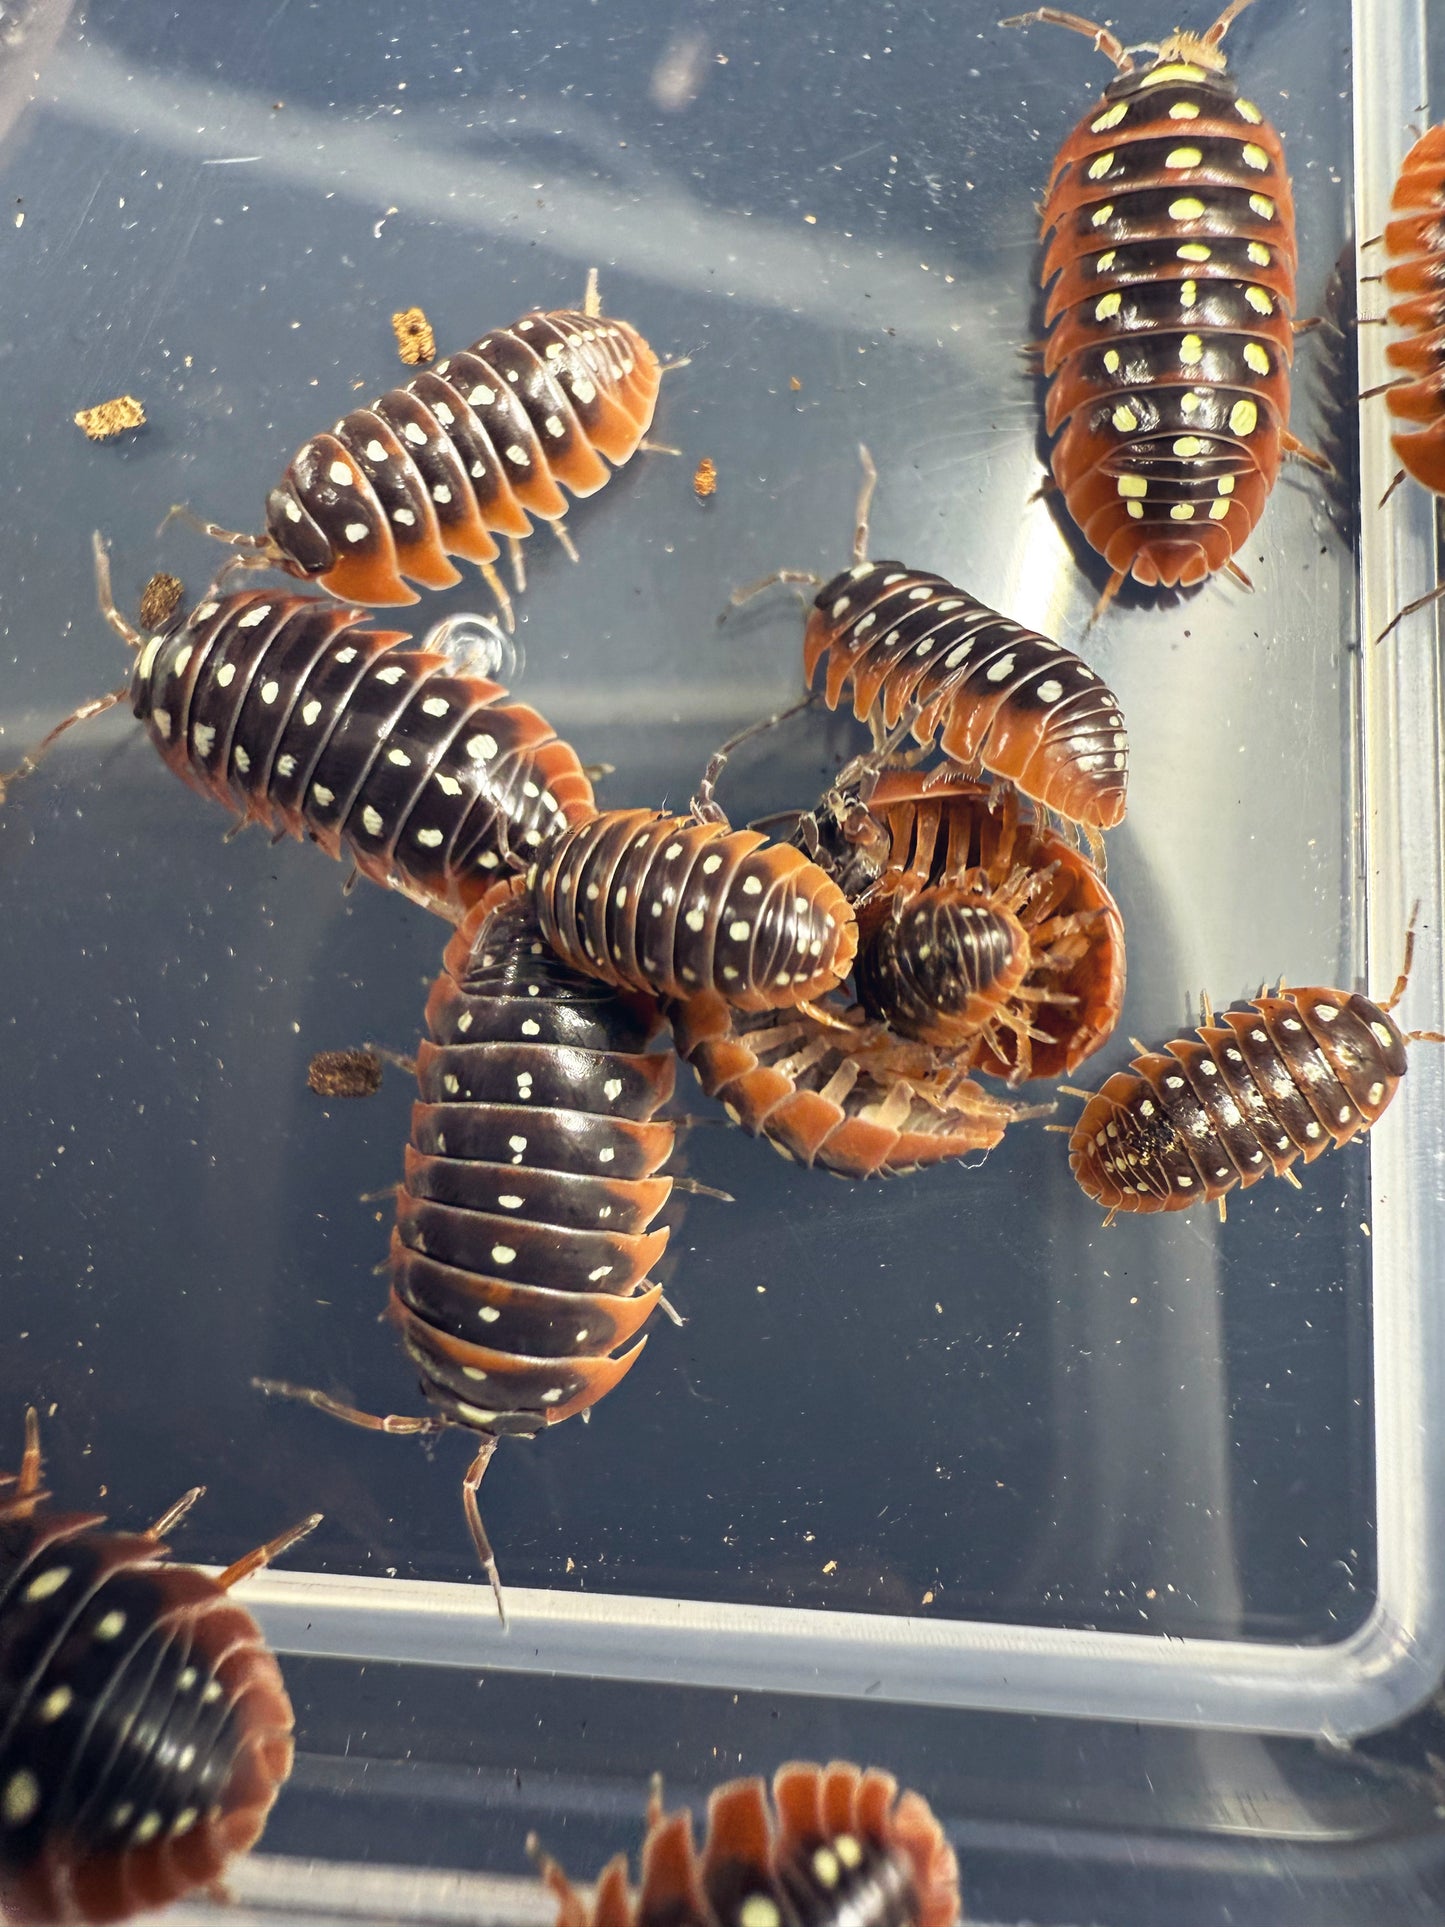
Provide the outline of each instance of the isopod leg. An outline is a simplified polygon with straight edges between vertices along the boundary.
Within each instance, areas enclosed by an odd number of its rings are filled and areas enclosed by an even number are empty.
[[[190,1489],[156,1520],[146,1536],[156,1540],[164,1539],[185,1516],[206,1491],[205,1486],[197,1486]]]
[[[524,594],[526,587],[526,574],[524,558],[519,538],[514,535],[508,535],[508,553],[513,576],[514,586],[518,595]]]
[[[227,1590],[268,1564],[314,1530],[321,1522],[323,1514],[317,1513],[308,1516],[289,1529],[241,1558],[218,1575],[216,1583],[221,1590]]]
[[[782,568],[743,587],[735,589],[730,593],[728,609],[740,608],[775,586],[787,584],[805,585],[817,592],[823,585],[823,579],[812,572]],[[729,610],[725,609],[718,619],[720,623],[725,621]]]
[[[569,558],[574,563],[578,563],[581,558],[563,521],[558,520],[549,523],[552,533]]]
[[[99,531],[93,531],[92,540],[97,597],[101,612],[108,624],[134,649],[141,645],[141,636],[120,613],[113,596],[108,550]]]
[[[183,520],[198,532],[229,546],[265,554],[270,558],[276,558],[277,553],[269,536],[233,531],[197,516],[186,504],[173,504],[156,530],[158,537],[173,519]]]
[[[516,621],[514,607],[510,596],[494,566],[489,562],[478,563],[479,569],[501,612],[504,623],[509,633],[515,633]]]
[[[854,565],[863,563],[867,558],[870,529],[871,504],[878,478],[876,466],[867,445],[859,444],[859,455],[863,470],[863,477],[856,507],[852,551]]]
[[[1203,38],[1205,46],[1216,47],[1223,39],[1233,21],[1251,4],[1253,0],[1229,0],[1229,3],[1219,17],[1206,32]]]
[[[462,1486],[464,1510],[468,1526],[479,1561],[492,1589],[501,1623],[505,1629],[508,1623],[503,1594],[494,1553],[480,1514],[477,1495],[482,1479],[496,1449],[496,1438],[485,1439],[463,1478]]]
[[[5,802],[8,786],[30,775],[58,738],[72,727],[108,710],[126,698],[130,687],[129,682],[120,688],[79,707],[48,732],[36,749],[28,753],[13,770],[0,774],[0,803]]]
[[[813,705],[815,698],[811,691],[781,711],[746,726],[724,742],[710,758],[691,803],[691,812],[698,823],[728,824],[726,815],[715,801],[715,789],[732,753],[752,737],[765,733],[788,719]]]
[[[1377,644],[1382,641],[1403,621],[1411,615],[1430,605],[1445,596],[1445,583],[1441,583],[1433,589],[1404,606],[1375,639]]]
[[[591,267],[588,272],[584,296],[583,314],[589,317],[597,317],[601,312],[598,272],[597,267]]]
[[[1126,571],[1115,569],[1094,607],[1086,627],[1092,629],[1098,622],[1110,606],[1126,578]]]
[[[41,1474],[41,1453],[37,1410],[33,1406],[27,1408],[25,1419],[25,1445],[19,1472],[14,1478],[14,1500],[25,1500],[33,1497],[39,1491]]]
[[[1133,72],[1134,62],[1116,35],[1106,27],[1087,20],[1080,16],[1051,7],[1041,7],[1027,13],[1005,19],[998,24],[1005,27],[1022,27],[1032,24],[1053,24],[1093,38],[1095,49],[1109,58],[1121,75]],[[1238,4],[1248,4],[1248,0],[1238,0]]]
[[[1281,437],[1281,447],[1286,454],[1295,456],[1320,471],[1333,477],[1337,477],[1337,470],[1326,456],[1302,443],[1287,430],[1283,430]]]
[[[447,1428],[449,1422],[438,1417],[389,1414],[382,1416],[368,1413],[344,1403],[317,1389],[297,1386],[287,1382],[256,1378],[251,1381],[254,1388],[271,1395],[284,1397],[309,1404],[343,1421],[362,1428],[400,1436],[435,1436]]]

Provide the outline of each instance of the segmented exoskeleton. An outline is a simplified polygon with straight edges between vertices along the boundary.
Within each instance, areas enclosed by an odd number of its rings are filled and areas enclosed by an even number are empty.
[[[593,279],[584,311],[533,312],[428,369],[303,444],[267,501],[267,534],[250,537],[204,523],[206,531],[252,554],[254,561],[311,580],[340,599],[368,605],[410,603],[418,598],[405,579],[442,589],[461,579],[448,555],[476,562],[510,623],[511,603],[495,569],[498,533],[508,537],[521,584],[519,539],[531,533],[531,516],[547,521],[572,553],[563,522],[568,505],[563,487],[578,497],[593,494],[638,450],[652,420],[662,371],[655,353],[632,325],[599,314]]]
[[[30,1410],[22,1465],[0,1494],[0,1911],[8,1922],[41,1923],[113,1922],[159,1907],[216,1881],[228,1860],[254,1843],[291,1768],[293,1715],[279,1668],[252,1617],[230,1597],[231,1589],[315,1527],[316,1515],[216,1575],[166,1560],[165,1537],[202,1493],[194,1488],[147,1531],[106,1532],[101,1514],[47,1510],[36,1413]]]
[[[1234,0],[1204,34],[1174,32],[1140,68],[1114,33],[1076,16],[1045,7],[1003,24],[1048,22],[1089,34],[1119,73],[1058,151],[1042,211],[1047,338],[1044,356],[1052,470],[1074,522],[1113,570],[1101,608],[1130,574],[1143,585],[1189,586],[1228,566],[1258,522],[1286,451],[1329,467],[1288,433],[1297,250],[1291,189],[1279,137],[1258,106],[1238,92],[1219,47],[1229,26],[1250,0]]]
[[[627,1375],[646,1341],[640,1334],[662,1293],[645,1275],[661,1256],[669,1233],[649,1228],[674,1186],[661,1172],[673,1150],[675,1126],[655,1116],[673,1090],[674,1056],[645,1050],[660,1020],[654,1004],[613,990],[567,965],[544,941],[520,878],[497,884],[454,933],[426,1008],[428,1035],[415,1060],[418,1089],[392,1241],[390,1313],[437,1417],[370,1416],[314,1390],[265,1381],[262,1388],[301,1399],[366,1428],[419,1436],[459,1427],[482,1440],[463,1482],[465,1515],[501,1610],[503,1595],[475,1496],[499,1437],[533,1435],[593,1405]]]
[[[656,1784],[649,1808],[638,1895],[629,1895],[626,1858],[619,1855],[602,1871],[590,1909],[556,1862],[528,1842],[559,1905],[557,1927],[639,1927],[666,1922],[671,1927],[907,1927],[950,1927],[959,1917],[958,1864],[936,1818],[918,1793],[899,1793],[891,1775],[835,1761],[826,1767],[796,1762],[781,1767],[773,1779],[773,1813],[762,1779],[737,1780],[715,1790],[709,1800],[706,1840],[698,1851],[687,1811],[665,1817]]]
[[[1097,1093],[1073,1092],[1087,1102],[1070,1138],[1070,1165],[1082,1190],[1115,1213],[1178,1211],[1204,1200],[1216,1201],[1223,1219],[1228,1193],[1274,1174],[1299,1185],[1292,1168],[1300,1157],[1307,1162],[1369,1130],[1390,1104],[1407,1067],[1406,1045],[1413,1040],[1445,1041],[1440,1032],[1402,1032],[1389,1014],[1403,995],[1411,968],[1412,936],[1401,975],[1384,1004],[1335,988],[1307,987],[1263,993],[1244,1008],[1215,1014],[1205,998],[1203,1022],[1193,1036],[1170,1041],[1158,1052],[1140,1045],[1129,1070],[1114,1074]]]

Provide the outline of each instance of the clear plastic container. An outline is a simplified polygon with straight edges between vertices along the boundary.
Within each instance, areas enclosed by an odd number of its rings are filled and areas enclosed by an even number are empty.
[[[257,1395],[257,1374],[321,1385],[378,1412],[422,1407],[381,1311],[388,1210],[412,1094],[400,1075],[367,1103],[322,1105],[304,1083],[311,1053],[368,1039],[408,1050],[446,929],[304,850],[242,837],[158,766],[124,707],[71,736],[0,811],[6,1046],[3,1371],[14,1460],[24,1401],[40,1400],[55,1491],[131,1522],[206,1481],[180,1550],[219,1563],[316,1507],[324,1527],[245,1595],[287,1657],[302,1751],[261,1853],[235,1875],[244,1917],[546,1920],[523,1869],[529,1825],[585,1874],[638,1837],[648,1772],[660,1766],[680,1798],[793,1755],[876,1759],[934,1799],[961,1848],[971,1914],[1003,1921],[1424,1920],[1445,1883],[1420,1718],[1365,1755],[1350,1743],[1416,1716],[1445,1671],[1441,1058],[1425,1047],[1371,1142],[1209,1215],[1102,1225],[1069,1176],[1061,1139],[1021,1126],[976,1167],[855,1189],[796,1170],[728,1128],[681,1079],[685,1169],[737,1201],[677,1200],[662,1278],[681,1312],[591,1422],[500,1451],[482,1491],[514,1618],[504,1635],[477,1580],[457,1498],[465,1441],[426,1453]],[[949,6],[465,5],[170,9],[148,0],[0,10],[9,510],[0,537],[0,761],[128,669],[93,605],[88,535],[106,531],[124,600],[164,561],[199,588],[222,556],[161,516],[174,500],[244,529],[302,438],[397,378],[390,314],[420,302],[446,351],[532,307],[572,304],[596,264],[606,305],[689,366],[666,377],[656,433],[684,454],[641,457],[569,519],[582,563],[533,538],[516,689],[610,775],[607,803],[682,804],[715,743],[799,690],[801,614],[784,592],[718,624],[730,588],[783,565],[828,572],[846,560],[862,439],[880,465],[872,548],[942,572],[1020,620],[1082,647],[1123,699],[1134,745],[1129,816],[1109,852],[1130,941],[1126,1019],[1086,1080],[1188,1024],[1201,987],[1222,1003],[1273,977],[1390,985],[1419,900],[1410,1024],[1441,1020],[1441,707],[1434,617],[1369,641],[1434,576],[1434,507],[1411,485],[1375,508],[1393,469],[1382,403],[1361,408],[1355,514],[1352,336],[1300,340],[1293,427],[1337,453],[1344,489],[1289,467],[1243,560],[1255,583],[1160,599],[1130,592],[1085,636],[1102,575],[1038,489],[1039,392],[1018,349],[1040,330],[1035,209],[1053,152],[1110,73],[1082,39],[1048,28],[1004,32],[976,0]],[[1260,0],[1230,31],[1230,64],[1284,135],[1297,195],[1302,311],[1321,312],[1341,253],[1382,228],[1391,180],[1429,101],[1424,0]],[[721,791],[736,822],[811,800],[860,733],[815,710],[744,750]],[[97,448],[70,426],[75,409],[127,390],[147,405],[143,433]],[[415,632],[486,599],[476,578],[402,615]],[[1358,387],[1383,378],[1381,330],[1360,329]],[[1179,24],[1129,0],[1127,39]],[[690,478],[707,455],[719,487],[699,505]]]

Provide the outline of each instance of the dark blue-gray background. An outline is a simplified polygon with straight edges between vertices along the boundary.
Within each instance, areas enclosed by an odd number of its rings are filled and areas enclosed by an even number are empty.
[[[152,533],[173,500],[246,529],[299,441],[397,378],[390,313],[422,303],[444,352],[534,306],[573,305],[595,263],[607,305],[688,366],[665,381],[656,432],[684,455],[642,457],[570,517],[580,568],[541,531],[530,543],[518,687],[591,759],[614,763],[604,802],[682,805],[715,742],[797,691],[802,620],[785,594],[718,629],[727,590],[782,564],[828,572],[846,558],[861,438],[881,467],[872,548],[951,575],[1015,616],[1077,642],[1102,577],[1037,488],[1039,397],[1018,350],[1039,328],[1035,207],[1052,154],[1110,72],[1075,36],[998,31],[992,6],[597,4],[171,6],[112,0],[77,15],[44,3],[17,14],[1,92],[0,379],[8,460],[0,480],[0,761],[9,766],[58,714],[124,677],[126,653],[95,613],[88,535],[107,531],[124,601],[162,561],[199,588],[222,555],[185,530]],[[1357,1150],[1236,1201],[1225,1228],[1203,1213],[1101,1228],[1055,1137],[1021,1126],[978,1168],[849,1190],[712,1124],[689,1132],[681,1164],[738,1201],[679,1200],[662,1275],[688,1326],[665,1326],[593,1423],[500,1451],[482,1495],[505,1578],[514,1583],[1293,1641],[1337,1639],[1367,1614],[1373,1582],[1365,1155]],[[255,1373],[322,1385],[377,1411],[422,1409],[381,1310],[387,1205],[357,1201],[398,1175],[411,1091],[398,1074],[367,1104],[325,1107],[304,1085],[310,1053],[367,1039],[409,1049],[446,929],[298,846],[221,840],[227,819],[164,772],[124,710],[72,736],[0,813],[3,1463],[17,1457],[24,1401],[39,1401],[56,1491],[136,1520],[205,1480],[184,1551],[224,1560],[313,1506],[328,1515],[305,1557],[326,1570],[467,1580],[474,1570],[457,1500],[464,1442],[424,1453],[253,1394]],[[1257,585],[1152,601],[1127,593],[1082,645],[1123,698],[1134,742],[1130,819],[1110,844],[1131,959],[1125,1025],[1088,1075],[1185,1026],[1200,987],[1227,1002],[1275,975],[1326,982],[1353,974],[1352,555],[1312,477],[1288,469],[1242,561]],[[1231,60],[1285,138],[1298,201],[1302,311],[1317,310],[1349,225],[1349,13],[1342,0],[1263,0],[1231,32]],[[817,713],[744,752],[722,793],[736,820],[811,799],[857,732]],[[146,402],[145,432],[96,448],[70,424],[74,409],[128,389]],[[1293,425],[1308,442],[1337,436],[1349,397],[1329,402],[1304,344]],[[475,578],[403,615],[416,628],[485,599]],[[1132,0],[1117,23],[1134,40],[1175,24]],[[701,455],[717,463],[718,493],[700,508],[689,483]],[[679,1110],[714,1117],[681,1077]]]

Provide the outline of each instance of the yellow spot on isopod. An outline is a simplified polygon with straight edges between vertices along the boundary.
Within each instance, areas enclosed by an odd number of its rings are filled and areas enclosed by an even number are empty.
[[[1147,479],[1142,476],[1127,474],[1118,477],[1116,485],[1119,496],[1127,498],[1144,498],[1147,493]]]
[[[1092,180],[1099,180],[1107,174],[1114,163],[1115,157],[1114,151],[1110,150],[1096,157],[1088,169],[1088,177]]]
[[[1250,262],[1258,267],[1269,267],[1272,258],[1270,249],[1263,244],[1252,240],[1247,247],[1247,255]]]
[[[1098,133],[1107,131],[1120,124],[1126,116],[1128,109],[1128,102],[1120,102],[1113,105],[1091,123],[1091,132]]]
[[[1139,427],[1139,418],[1127,404],[1122,404],[1113,411],[1112,422],[1115,429],[1122,433],[1133,433]]]
[[[1258,193],[1249,195],[1249,204],[1252,210],[1263,219],[1272,221],[1276,212],[1275,203],[1267,196]]]
[[[1147,72],[1140,81],[1140,86],[1155,86],[1171,80],[1188,81],[1201,81],[1207,78],[1202,68],[1185,61],[1175,61],[1155,68]]]
[[[1200,110],[1197,104],[1189,101],[1181,100],[1172,104],[1169,110],[1169,117],[1174,120],[1188,121],[1198,117]]]
[[[1181,146],[1170,151],[1165,157],[1165,167],[1172,169],[1180,169],[1200,166],[1203,156],[1200,148],[1193,146]]]
[[[1188,459],[1198,456],[1204,450],[1205,444],[1198,436],[1186,435],[1175,440],[1173,444],[1173,453],[1177,456]]]
[[[1197,391],[1189,390],[1183,393],[1180,400],[1181,412],[1187,415],[1192,414],[1205,405],[1205,397]]]
[[[1230,505],[1229,500],[1217,500],[1210,505],[1209,514],[1209,520],[1221,521],[1227,516]]]
[[[1235,103],[1236,109],[1242,118],[1254,125],[1262,124],[1263,116],[1260,109],[1253,103],[1243,98],[1238,98]]]
[[[1194,306],[1197,300],[1197,284],[1192,278],[1182,282],[1180,288],[1180,301],[1183,308],[1190,308]]]
[[[1126,504],[1127,514],[1133,519],[1143,519],[1144,511],[1140,503],[1134,500],[1130,500]]]
[[[1121,358],[1117,350],[1111,348],[1106,350],[1103,359],[1104,366],[1107,372],[1113,374],[1118,372],[1121,366]]]
[[[1254,143],[1246,143],[1242,149],[1242,158],[1249,167],[1258,171],[1264,171],[1268,165],[1268,156],[1264,149]]]
[[[1201,218],[1206,212],[1204,203],[1196,197],[1186,196],[1178,198],[1169,204],[1168,212],[1171,220],[1184,221]]]
[[[1270,371],[1270,364],[1267,352],[1261,344],[1252,341],[1246,343],[1243,350],[1243,357],[1247,366],[1254,372],[1262,376],[1268,375]]]
[[[1099,228],[1105,225],[1112,218],[1115,206],[1111,203],[1103,203],[1095,210],[1091,218],[1091,225],[1095,228]]]
[[[1096,257],[1095,268],[1096,275],[1106,273],[1114,266],[1116,258],[1116,250],[1108,250]]]
[[[1229,496],[1234,493],[1236,478],[1232,475],[1225,475],[1218,478],[1216,485],[1217,493],[1221,496]]]
[[[1122,303],[1122,294],[1116,290],[1103,297],[1095,307],[1095,320],[1100,321],[1112,318],[1119,313]]]
[[[1187,502],[1180,502],[1172,505],[1170,509],[1170,518],[1176,521],[1188,521],[1194,518],[1194,504]]]
[[[1235,402],[1230,412],[1229,421],[1231,432],[1240,437],[1248,436],[1256,428],[1258,417],[1258,408],[1252,399],[1244,398]]]
[[[1181,363],[1187,366],[1194,365],[1202,360],[1203,352],[1202,338],[1197,334],[1188,334],[1181,340],[1179,353]]]
[[[1189,242],[1180,245],[1176,250],[1177,258],[1194,263],[1205,263],[1211,258],[1211,250],[1205,243]]]
[[[1252,284],[1245,291],[1246,302],[1256,311],[1263,315],[1273,314],[1273,304],[1268,291]]]

